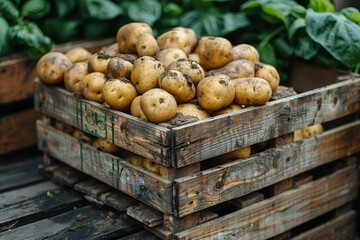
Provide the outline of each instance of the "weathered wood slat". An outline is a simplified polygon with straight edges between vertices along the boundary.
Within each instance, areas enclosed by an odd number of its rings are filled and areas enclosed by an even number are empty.
[[[128,194],[133,197],[148,204],[164,213],[172,213],[172,182],[164,178],[140,168],[136,167],[122,159],[116,156],[99,151],[88,144],[84,144],[77,139],[65,133],[59,131],[38,120],[38,136],[39,148],[43,151],[58,159],[76,169],[104,182],[105,183]]]
[[[135,233],[131,235],[121,238],[117,239],[118,240],[158,240],[160,239],[146,231],[141,231],[136,233]]]
[[[170,130],[160,126],[139,119],[128,114],[106,108],[102,105],[94,102],[78,98],[71,93],[63,89],[56,87],[47,87],[37,80],[34,82],[35,100],[35,105],[36,109],[47,115],[67,123],[99,138],[104,139],[121,147],[157,162],[165,166],[171,166],[171,158],[169,150],[170,144]]]
[[[359,78],[333,84],[325,87],[282,99],[270,102],[263,106],[257,107],[251,107],[223,116],[219,116],[177,127],[172,129],[174,153],[173,154],[176,159],[177,168],[183,166],[206,159],[243,147],[257,143],[280,136],[311,125],[337,119],[360,110],[360,78]]]
[[[161,225],[163,221],[163,214],[143,204],[137,204],[139,205],[135,205],[128,208],[127,209],[126,213],[130,216],[149,227],[155,227]]]
[[[277,235],[343,205],[344,204],[353,200],[356,198],[357,180],[357,170],[355,165],[354,165],[338,171],[330,175],[304,185],[297,189],[291,190],[283,193],[227,215],[185,231],[176,234],[177,239],[210,239],[216,237],[219,239],[228,239],[230,238],[248,240],[246,239],[266,239]]]
[[[177,186],[175,196],[178,200],[178,206],[175,211],[179,216],[183,216],[219,203],[239,197],[293,176],[297,175],[313,168],[355,153],[360,150],[360,133],[360,120],[328,131],[315,137],[292,143],[281,147],[270,149],[262,153],[251,156],[251,157],[220,166],[186,177],[177,179],[175,182]]]
[[[291,239],[294,240],[300,240],[304,239],[309,240],[317,240],[321,239],[334,240],[350,240],[355,239],[356,221],[356,215],[355,211],[351,211],[346,213],[331,220],[319,226],[298,235]]]
[[[0,155],[8,153],[17,150],[36,145],[36,120],[40,118],[40,113],[32,109],[30,109],[17,113],[13,114],[0,118]]]

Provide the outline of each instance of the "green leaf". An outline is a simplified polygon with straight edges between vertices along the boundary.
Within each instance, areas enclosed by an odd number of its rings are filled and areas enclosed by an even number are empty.
[[[323,13],[318,13],[309,8],[306,15],[306,31],[313,41],[317,42],[319,44],[336,59],[349,68],[354,68],[360,61],[360,26],[349,20],[340,14],[321,12]]]
[[[305,33],[300,36],[296,38],[294,43],[295,51],[294,50],[295,55],[306,60],[310,60],[312,58],[317,55],[319,49],[319,45],[312,40],[306,33]],[[305,28],[301,31],[305,32]]]
[[[296,18],[305,18],[306,12],[306,8],[300,5],[296,5],[298,6],[293,6],[290,10],[290,15]]]
[[[46,0],[27,0],[23,5],[21,9],[21,15],[22,17],[26,17],[32,19],[38,19],[44,16],[49,13],[50,9],[50,2]]]
[[[285,37],[286,36],[285,34],[281,37],[277,37],[279,38],[274,39],[273,43],[272,41],[276,54],[276,55],[281,56],[284,58],[288,58],[292,56],[294,52],[294,50],[290,43],[287,41]]]
[[[260,57],[260,61],[264,63],[270,64],[271,65],[276,66],[276,64],[277,64],[275,51],[272,45],[271,44],[267,44],[265,45],[256,47],[259,53]]]
[[[0,57],[4,57],[5,56],[9,53],[11,48],[10,47],[8,43],[7,34],[7,33],[9,26],[7,22],[4,18],[0,16]]]
[[[129,3],[128,4],[128,15],[131,20],[140,22],[144,22],[150,25],[153,25],[159,18],[160,20],[161,12],[161,7],[160,3],[156,0],[136,0],[138,1],[133,1]]]
[[[348,19],[353,22],[359,24],[360,24],[360,13],[358,9],[352,7],[348,7],[343,9],[339,12],[342,14]]]
[[[0,15],[7,19],[7,20],[11,21],[15,21],[19,19],[20,14],[18,10],[14,4],[9,0],[1,0],[0,3]]]
[[[79,35],[79,27],[82,22],[80,20],[72,19],[71,19],[49,18],[45,20],[44,25],[44,32],[52,38],[56,42],[64,42],[69,41],[75,38]],[[92,30],[95,31],[95,29]]]
[[[95,21],[89,21],[85,24],[83,26],[84,38],[89,39],[99,39],[104,36],[106,36],[106,34],[109,30],[113,29],[112,24],[111,24],[107,21],[100,21],[102,22],[97,21],[93,20]]]
[[[305,19],[301,18],[297,19],[296,19],[290,27],[288,31],[288,36],[291,41],[293,39],[295,35],[298,30],[306,27],[306,24]]]
[[[238,29],[250,26],[250,22],[246,16],[241,13],[229,13],[231,12],[223,14],[222,18],[224,27],[221,33],[223,35],[234,31]]]
[[[310,8],[317,12],[334,12],[335,10],[334,5],[328,0],[310,0],[309,3],[308,8]]]
[[[80,3],[79,7],[81,10],[80,15],[84,18],[91,18],[99,20],[106,20],[113,19],[122,14],[122,10],[118,5],[113,2],[109,0],[80,0],[79,5]]]
[[[171,16],[174,17],[181,16],[179,15],[183,14],[184,10],[182,7],[175,3],[171,3],[173,2],[169,3],[166,3],[163,7],[163,13]]]
[[[74,10],[77,4],[77,1],[71,0],[53,0],[58,17],[62,18],[63,17],[70,13],[70,12]]]

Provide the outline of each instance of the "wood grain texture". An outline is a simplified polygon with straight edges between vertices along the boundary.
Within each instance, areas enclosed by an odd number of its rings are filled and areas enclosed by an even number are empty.
[[[37,125],[38,135],[39,148],[53,157],[69,165],[74,168],[95,178],[135,198],[148,204],[161,212],[168,213],[172,213],[172,182],[155,174],[149,172],[144,169],[137,167],[116,156],[99,151],[91,146],[83,143],[77,139],[65,133],[59,131],[39,121]]]
[[[143,204],[138,204],[127,208],[126,213],[131,217],[135,219],[149,227],[155,227],[161,225],[163,221],[163,215],[162,213],[151,208]]]
[[[357,170],[355,165],[354,165],[338,171],[330,175],[304,185],[297,189],[291,190],[234,212],[186,231],[176,234],[176,239],[240,239],[244,240],[251,239],[266,239],[270,238],[317,217],[355,199],[357,190]]]
[[[33,95],[33,80],[36,76],[35,68],[37,62],[29,59],[23,55],[11,56],[13,57],[0,58],[0,105],[29,98]],[[95,52],[99,51],[101,47],[108,45],[115,42],[115,39],[105,39],[103,40],[82,42],[76,42],[59,45],[55,46],[54,51],[65,52],[75,47],[83,47],[94,53]]]
[[[78,98],[71,93],[63,89],[55,87],[48,87],[44,85],[38,80],[34,82],[35,100],[35,107],[43,113],[75,127],[99,138],[104,139],[121,147],[135,153],[150,159],[165,166],[171,166],[170,137],[170,130],[149,122],[141,120],[128,114],[106,108],[102,105],[94,102]]]
[[[0,118],[0,155],[8,153],[28,147],[35,146],[37,141],[36,134],[36,120],[40,118],[40,113],[32,109],[13,114]]]
[[[293,96],[270,102],[262,106],[256,107],[251,107],[232,113],[207,119],[181,126],[172,129],[174,151],[173,155],[176,160],[176,166],[179,167],[183,166],[206,159],[243,147],[251,145],[289,133],[293,132],[297,129],[343,117],[360,110],[360,78],[358,78],[334,84]]]
[[[281,147],[273,148],[245,159],[238,160],[231,163],[218,166],[187,177],[177,179],[175,182],[176,188],[175,198],[178,199],[178,204],[175,208],[175,214],[182,216],[247,194],[309,170],[321,165],[355,153],[360,151],[360,134],[360,120],[355,122],[327,131],[320,135],[297,142],[291,143]]]

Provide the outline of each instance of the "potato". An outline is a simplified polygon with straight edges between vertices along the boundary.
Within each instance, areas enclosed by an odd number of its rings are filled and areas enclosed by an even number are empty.
[[[245,108],[240,105],[236,104],[231,104],[225,108],[219,110],[211,113],[212,116],[216,116],[220,115],[225,114],[236,111],[237,111]]]
[[[146,56],[154,56],[160,49],[158,45],[157,41],[152,34],[146,33],[142,35],[141,35],[136,43],[136,51],[139,57]]]
[[[107,54],[103,52],[99,52],[94,54],[89,58],[88,65],[88,69],[89,73],[94,72],[98,72],[105,73],[107,69],[108,62],[110,61],[111,57]]]
[[[131,81],[134,86],[139,93],[142,94],[151,89],[156,88],[158,87],[158,83],[160,76],[165,70],[165,69],[162,63],[152,57],[146,56],[144,56],[136,60],[132,70],[131,77]]]
[[[252,46],[248,44],[241,44],[234,46],[232,49],[232,60],[246,59],[247,60],[252,62],[255,63],[259,62],[259,54],[257,50]]]
[[[67,69],[71,67],[73,63],[71,61],[67,56],[62,53],[58,52],[49,52],[41,57],[36,66],[36,71],[37,75],[42,82],[49,84],[57,84],[62,82],[64,78],[64,73]]]
[[[134,98],[130,106],[130,113],[131,115],[139,118],[144,120],[148,120],[147,119],[145,115],[141,109],[140,104],[140,102],[141,96],[138,96]]]
[[[175,61],[181,59],[187,59],[187,56],[185,52],[180,49],[176,48],[167,48],[169,49],[165,49],[158,52],[155,57],[156,59],[163,63],[164,67],[167,69],[170,64]]]
[[[65,88],[69,91],[71,92],[80,93],[80,83],[83,78],[88,74],[88,64],[85,62],[76,62],[69,68],[65,71],[64,76],[64,80]]]
[[[103,103],[102,89],[106,81],[106,79],[105,74],[98,72],[92,72],[94,73],[90,73],[83,78],[80,83],[80,89],[81,95],[85,97],[87,99],[92,100],[99,103]]]
[[[221,155],[217,157],[216,158],[216,162],[219,164],[223,164],[236,160],[245,158],[250,156],[251,154],[251,146],[246,147],[242,148],[226,153]]]
[[[111,57],[115,57],[116,56],[120,53],[119,50],[117,42],[115,43],[110,45],[102,48],[100,51],[101,52],[103,52]]]
[[[302,129],[296,130],[294,133],[294,141],[298,141],[299,140],[311,137],[321,134],[323,131],[323,126],[320,124],[316,124]]]
[[[204,70],[199,63],[189,59],[179,59],[175,61],[174,61],[168,65],[168,69],[171,70],[176,70],[181,72],[181,73],[190,77],[192,82],[195,86],[204,78],[205,78],[205,72]]]
[[[97,139],[92,142],[92,146],[104,152],[115,154],[113,153],[117,153],[121,151],[121,148],[103,139]]]
[[[199,40],[196,52],[199,56],[200,64],[204,69],[209,70],[223,67],[227,64],[232,61],[232,45],[227,39],[220,37],[203,37]]]
[[[161,74],[159,81],[159,85],[160,87],[168,92],[173,95],[177,102],[178,103],[183,103],[190,102],[195,96],[196,92],[196,88],[194,84],[192,83],[191,79],[188,75],[184,75],[180,72],[175,70],[168,70]]]
[[[186,103],[184,104],[180,104],[177,106],[176,113],[180,113],[184,115],[184,116],[195,117],[199,119],[200,120],[210,117],[209,113],[208,113],[199,106],[191,103]]]
[[[198,63],[200,63],[200,59],[198,54],[196,53],[191,53],[188,55],[188,59],[192,60]]]
[[[102,91],[102,96],[104,101],[112,108],[120,111],[127,112],[130,108],[130,106],[133,100],[138,94],[135,88],[130,82],[130,81],[124,78],[119,78],[121,79],[111,79],[107,80],[103,86]]]
[[[139,155],[129,152],[123,157],[123,158],[130,163],[135,166],[137,166],[143,168],[144,168],[143,163],[143,162],[145,158]]]
[[[136,53],[136,44],[138,40],[143,34],[147,33],[152,35],[153,33],[151,28],[148,24],[144,23],[137,22],[133,22],[124,25],[118,29],[116,37],[120,53]]]
[[[183,50],[186,54],[190,54],[192,48],[192,44],[193,44],[189,38],[188,37],[187,33],[181,30],[170,30],[160,35],[157,39],[158,44],[160,48],[160,49],[177,48]]]
[[[80,47],[76,47],[78,48],[73,48],[66,52],[66,54],[65,54],[73,63],[78,62],[88,61],[89,59],[92,55],[89,51],[84,48]]]
[[[172,29],[174,30],[178,30],[184,32],[186,34],[191,46],[191,50],[192,50],[196,47],[197,43],[197,37],[195,31],[193,29],[184,27],[176,27]]]
[[[206,73],[206,76],[211,76],[215,75],[222,74],[226,75],[230,77],[230,79],[240,78],[249,77],[254,77],[255,75],[255,67],[253,63],[247,60],[241,59],[243,60],[236,60],[232,61],[223,67],[217,69],[211,70]]]
[[[94,137],[89,134],[82,131],[78,129],[75,129],[73,133],[73,136],[81,141],[88,143],[92,143],[95,139]]]
[[[280,82],[280,77],[278,72],[275,67],[274,67],[271,65],[259,63],[255,64],[255,77],[263,78],[264,79],[270,84],[272,91],[273,92],[275,92]]]
[[[235,95],[235,90],[234,85],[232,81],[228,76],[224,75],[218,75],[212,76],[207,77],[200,81],[197,87],[197,98],[200,106],[208,111],[216,111],[226,107],[232,103],[234,99]]]
[[[55,120],[55,128],[59,130],[68,134],[71,134],[72,135],[75,129],[71,126],[65,123],[58,120]]]
[[[141,110],[142,110],[146,117],[150,122],[157,123],[165,122],[171,119],[175,116],[176,112],[177,104],[175,98],[169,93],[162,89],[158,88],[154,88],[146,92],[141,96],[140,103]]]
[[[128,57],[124,54],[122,54],[111,58],[107,65],[106,74],[107,78],[111,79],[112,78],[125,78],[130,80],[131,78],[131,74],[134,62],[136,61],[131,58],[132,57]]]
[[[238,104],[248,106],[258,105],[262,105],[266,103],[272,96],[272,92],[270,84],[265,80],[261,78],[251,77],[253,78],[238,78],[232,80],[235,86],[235,102]]]
[[[160,173],[160,165],[148,159],[144,158],[143,161],[143,167],[150,172],[154,173],[159,175]]]

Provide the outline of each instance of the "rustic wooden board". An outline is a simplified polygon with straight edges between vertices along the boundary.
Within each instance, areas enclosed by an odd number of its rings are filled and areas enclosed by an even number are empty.
[[[175,180],[176,188],[175,197],[178,201],[178,205],[175,208],[175,214],[182,216],[186,215],[192,212],[198,211],[222,202],[236,198],[309,170],[321,165],[355,153],[360,151],[360,120],[328,131],[315,137],[292,143],[277,148],[273,148],[245,159],[218,166],[187,177],[180,178]]]
[[[111,186],[124,192],[137,199],[146,203],[164,213],[172,213],[172,182],[155,174],[149,172],[144,169],[135,166],[116,156],[99,151],[91,146],[83,143],[77,139],[67,134],[57,130],[38,120],[37,129],[38,127],[38,133],[39,148],[46,153],[78,170],[87,174]]]
[[[337,119],[360,110],[360,78],[358,78],[334,84],[293,96],[271,102],[259,107],[251,107],[232,113],[207,119],[181,126],[172,129],[173,145],[174,151],[173,155],[176,160],[176,166],[179,167],[213,157],[239,148],[247,146],[280,136],[311,125]]]
[[[294,240],[299,240],[303,239],[310,240],[317,240],[321,239],[334,240],[351,240],[355,239],[356,221],[356,211],[351,211],[335,218],[319,226],[298,235],[291,239]]]
[[[73,126],[99,138],[104,139],[132,152],[136,153],[159,163],[165,166],[171,166],[171,161],[169,149],[170,145],[170,130],[160,126],[139,119],[128,114],[106,108],[102,105],[94,102],[78,98],[71,93],[63,89],[55,87],[47,87],[38,80],[34,82],[35,100],[35,108],[45,114],[67,123]]]
[[[153,227],[161,225],[163,221],[163,214],[143,204],[138,204],[127,208],[127,215],[134,218],[135,219],[149,227]]]
[[[0,118],[0,155],[8,153],[17,150],[36,145],[36,120],[40,118],[40,113],[32,109],[30,109],[17,113],[13,114]]]
[[[126,237],[120,238],[116,240],[142,240],[140,239],[147,240],[158,240],[160,239],[146,231],[142,231],[135,233]]]
[[[26,56],[22,55],[12,56],[13,57],[0,58],[0,105],[29,98],[33,93],[33,80],[36,76],[35,68],[36,66],[36,61],[28,59]],[[83,47],[87,49],[91,52],[95,52],[99,51],[101,47],[114,43],[116,39],[105,39],[103,40],[82,42],[74,42],[55,46],[54,51],[66,52],[72,48],[77,47]]]
[[[216,237],[216,239],[241,239],[245,240],[250,239],[266,239],[270,238],[297,226],[347,203],[355,199],[358,185],[357,180],[357,170],[355,165],[354,165],[338,171],[330,175],[304,185],[297,189],[291,190],[234,212],[209,222],[179,233],[175,235],[177,239],[210,239]]]

